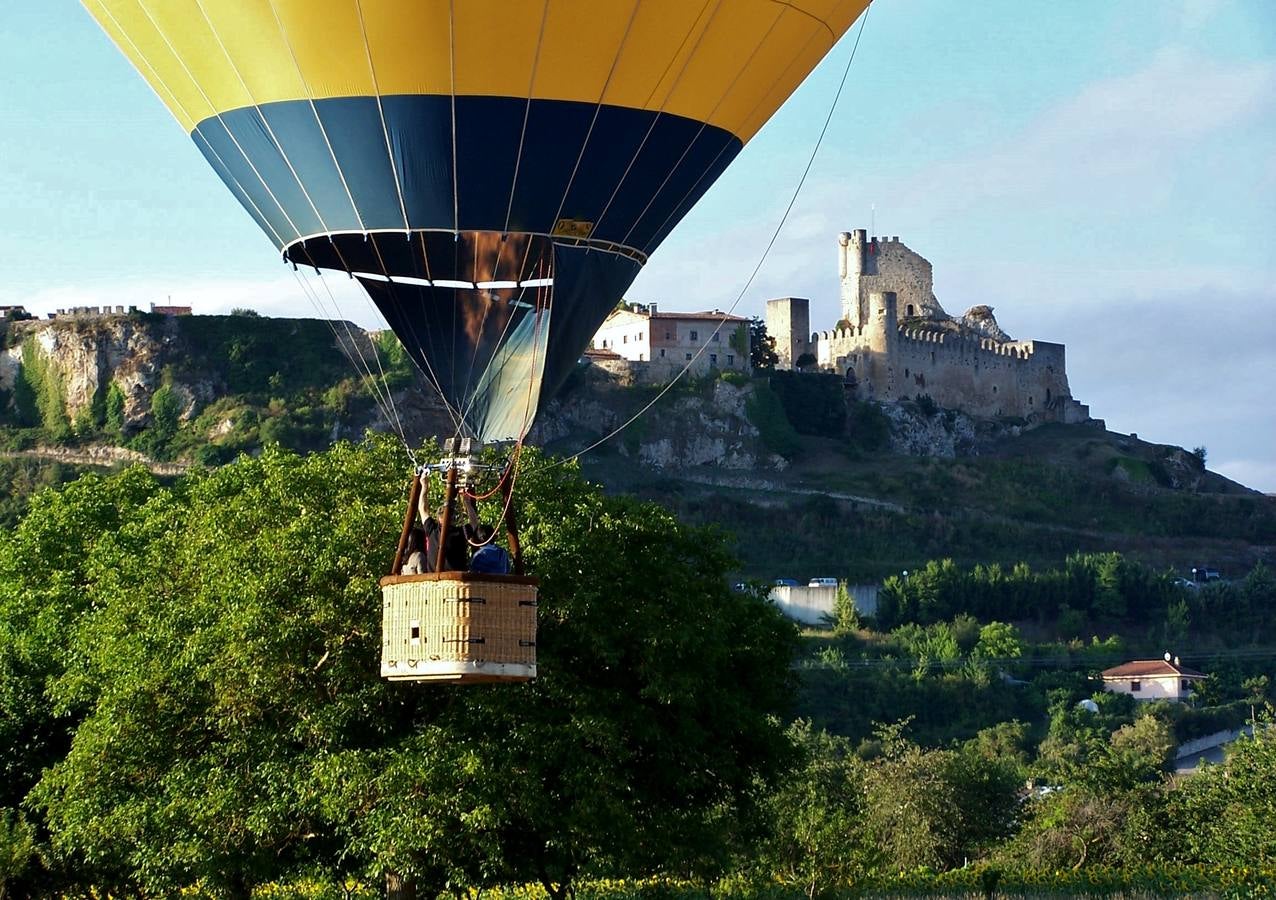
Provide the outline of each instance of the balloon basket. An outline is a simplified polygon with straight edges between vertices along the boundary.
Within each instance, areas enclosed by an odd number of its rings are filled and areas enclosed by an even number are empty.
[[[532,577],[450,572],[385,577],[381,581],[383,604],[381,675],[391,681],[414,681],[456,684],[525,682],[536,677],[536,613],[538,580]]]

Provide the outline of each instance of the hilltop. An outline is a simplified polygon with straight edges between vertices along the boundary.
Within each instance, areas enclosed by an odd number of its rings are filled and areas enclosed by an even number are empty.
[[[1207,470],[1193,452],[1107,431],[1098,423],[1025,427],[1020,419],[977,419],[938,407],[928,398],[881,404],[854,399],[839,376],[779,372],[754,379],[731,373],[681,382],[632,425],[581,458],[586,474],[610,489],[655,499],[688,521],[720,526],[732,534],[744,575],[763,578],[825,575],[871,580],[945,556],[964,564],[992,561],[1053,565],[1076,551],[1116,550],[1156,566],[1181,568],[1204,562],[1239,572],[1276,553],[1276,502]],[[306,452],[373,430],[403,429],[410,442],[448,431],[444,411],[417,379],[394,339],[319,320],[226,316],[168,317],[138,314],[8,324],[0,357],[0,443],[10,457],[0,461],[0,486],[8,496],[0,514],[12,518],[28,491],[72,478],[87,464],[119,465],[148,459],[170,476],[191,465],[216,465],[272,442]],[[626,386],[598,366],[582,366],[544,413],[530,439],[555,453],[573,454],[607,435],[657,396],[654,386]],[[397,417],[393,427],[376,400],[366,369],[385,373]]]

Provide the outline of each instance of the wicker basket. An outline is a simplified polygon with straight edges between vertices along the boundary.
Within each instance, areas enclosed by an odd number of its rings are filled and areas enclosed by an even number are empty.
[[[383,577],[383,634],[382,676],[391,680],[432,681],[467,683],[528,681],[536,676],[536,624],[537,578],[459,572]]]

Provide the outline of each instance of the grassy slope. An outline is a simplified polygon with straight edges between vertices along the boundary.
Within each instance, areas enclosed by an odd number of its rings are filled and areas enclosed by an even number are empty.
[[[802,453],[786,473],[761,476],[781,490],[711,487],[669,475],[644,472],[607,453],[587,461],[586,472],[616,490],[630,491],[662,503],[690,521],[718,525],[733,537],[744,575],[763,578],[835,575],[858,581],[877,579],[943,556],[962,563],[1026,561],[1035,567],[1057,564],[1075,551],[1117,550],[1155,566],[1187,568],[1207,560],[1228,570],[1247,570],[1258,558],[1276,559],[1276,500],[1258,495],[1198,493],[1112,476],[1114,453],[1139,463],[1141,454],[1155,454],[1160,450],[1084,426],[1049,426],[997,444],[986,455],[952,460],[849,453],[841,441],[804,437]],[[903,511],[788,490],[838,493],[887,501]]]

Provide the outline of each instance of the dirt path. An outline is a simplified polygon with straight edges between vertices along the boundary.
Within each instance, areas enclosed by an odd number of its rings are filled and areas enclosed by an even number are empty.
[[[120,465],[142,464],[154,474],[162,476],[181,476],[191,468],[192,464],[184,462],[164,462],[153,460],[138,452],[124,448],[105,446],[94,446],[83,448],[68,448],[40,447],[15,451],[0,451],[0,458],[28,458],[59,462],[71,465],[88,466],[108,468]]]

